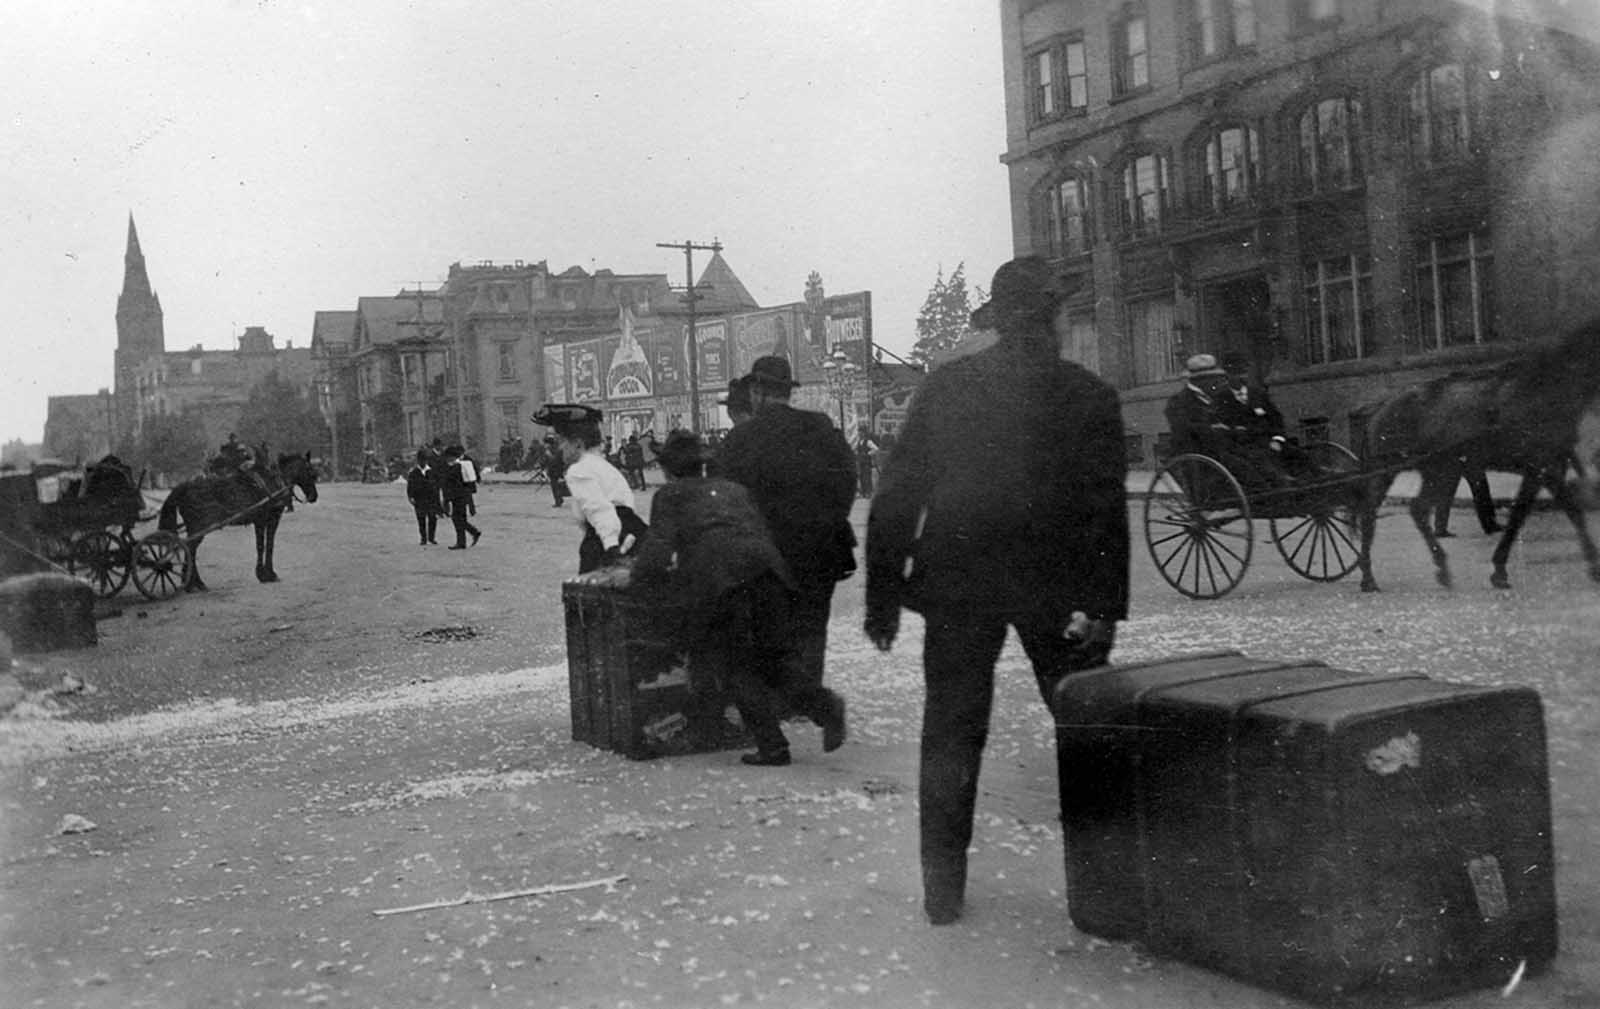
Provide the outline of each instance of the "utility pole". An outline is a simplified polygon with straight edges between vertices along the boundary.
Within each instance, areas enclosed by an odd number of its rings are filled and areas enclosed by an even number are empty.
[[[688,307],[688,368],[691,404],[690,411],[691,430],[698,435],[700,431],[700,414],[698,372],[698,356],[695,303],[701,296],[696,292],[693,268],[693,250],[707,250],[717,254],[723,247],[715,238],[711,244],[698,244],[687,240],[681,243],[655,243],[662,248],[682,249],[686,258],[686,281],[684,299]]]

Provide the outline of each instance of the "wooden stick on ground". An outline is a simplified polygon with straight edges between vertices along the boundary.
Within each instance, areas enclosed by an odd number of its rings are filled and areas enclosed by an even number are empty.
[[[483,895],[467,894],[459,898],[403,907],[373,910],[372,914],[379,917],[426,910],[460,906],[584,889],[603,886],[609,890],[629,877],[625,874],[573,883],[549,884],[528,889]]]

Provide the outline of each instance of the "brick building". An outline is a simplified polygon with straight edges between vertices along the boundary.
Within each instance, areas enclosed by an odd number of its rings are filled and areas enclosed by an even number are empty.
[[[1548,0],[1131,0],[1001,0],[1009,180],[1014,251],[1047,255],[1074,287],[1069,353],[1121,389],[1133,458],[1148,464],[1162,449],[1163,410],[1190,353],[1243,351],[1268,378],[1291,426],[1360,447],[1362,407],[1394,388],[1452,369],[1483,364],[1600,314],[1600,228],[1593,213],[1600,187],[1592,153],[1600,136],[1600,68],[1587,6]]]

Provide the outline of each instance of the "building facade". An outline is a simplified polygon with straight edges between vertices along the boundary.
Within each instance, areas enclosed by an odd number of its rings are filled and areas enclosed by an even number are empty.
[[[1600,290],[1586,280],[1600,265],[1600,235],[1591,209],[1600,197],[1600,172],[1584,166],[1599,137],[1600,64],[1585,31],[1553,0],[1471,3],[1442,0],[1001,0],[1013,248],[1050,258],[1072,289],[1068,352],[1121,390],[1132,461],[1151,463],[1164,451],[1163,403],[1180,386],[1184,360],[1193,353],[1245,353],[1268,380],[1290,424],[1308,439],[1330,437],[1360,449],[1364,408],[1389,391],[1455,368],[1486,364],[1600,314]]]

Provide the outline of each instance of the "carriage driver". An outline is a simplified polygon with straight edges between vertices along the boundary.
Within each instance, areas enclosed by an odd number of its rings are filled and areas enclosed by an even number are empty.
[[[1240,417],[1240,409],[1231,387],[1228,375],[1211,354],[1194,354],[1186,363],[1186,383],[1166,404],[1165,412],[1171,434],[1172,454],[1195,453],[1218,459],[1247,489],[1268,489],[1293,485],[1295,481],[1285,470],[1277,456],[1268,446],[1276,443],[1262,436]]]

